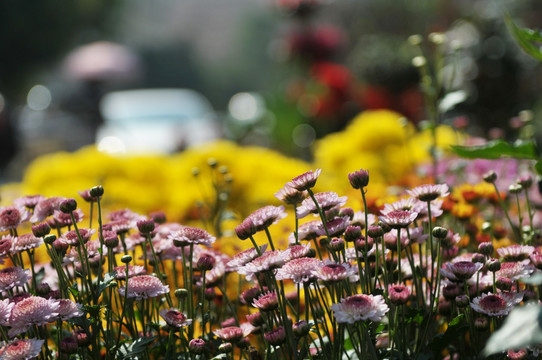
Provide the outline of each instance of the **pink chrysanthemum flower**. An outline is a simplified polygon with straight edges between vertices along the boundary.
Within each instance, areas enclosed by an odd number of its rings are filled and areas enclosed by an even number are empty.
[[[169,286],[162,283],[157,277],[149,275],[140,275],[127,279],[127,285],[128,289],[126,294],[126,285],[121,286],[118,291],[121,296],[126,296],[129,298],[134,298],[137,300],[145,299],[160,296],[169,292]]]
[[[306,240],[311,240],[314,238],[318,237],[318,230],[322,222],[319,220],[314,220],[301,224],[298,229],[298,237],[299,241]],[[295,236],[292,232],[289,237],[289,242],[294,244],[295,240]]]
[[[504,277],[514,281],[527,277],[535,271],[534,266],[529,264],[529,260],[524,260],[519,262],[505,262],[501,263],[501,268],[496,273],[496,278]]]
[[[12,309],[15,304],[11,303],[9,299],[2,299],[4,300],[0,300],[0,325],[4,326],[8,326],[8,323]]]
[[[67,299],[59,299],[58,318],[62,320],[66,320],[72,318],[82,316],[84,313],[81,308],[81,305],[71,300]]]
[[[308,195],[306,191],[300,191],[291,186],[287,184],[281,189],[273,195],[277,198],[277,199],[287,204],[292,205],[296,205],[302,202]]]
[[[306,257],[311,251],[311,247],[310,243],[306,243],[304,244],[296,245],[292,245],[287,248],[284,252],[285,258],[286,256],[286,261],[288,261],[299,258]]]
[[[411,289],[403,284],[391,284],[389,285],[388,286],[388,291],[390,302],[393,304],[406,304],[411,294]]]
[[[527,259],[534,253],[535,249],[533,246],[525,245],[511,245],[511,246],[499,248],[497,250],[498,255],[502,258],[503,262],[508,262],[521,261]]]
[[[233,256],[231,260],[226,264],[228,268],[234,271],[248,263],[258,257],[258,253],[255,248],[251,247],[251,248],[245,250]],[[260,252],[264,252],[267,248],[267,244],[260,247]]]
[[[64,242],[68,244],[68,245],[75,246],[79,245],[79,239],[76,231],[75,230],[72,230],[65,232],[60,238],[64,240]],[[84,243],[88,242],[91,238],[96,232],[96,230],[94,229],[79,228],[78,230],[83,242]]]
[[[17,339],[0,348],[0,359],[5,360],[29,360],[34,359],[39,356],[44,340],[32,339]]]
[[[22,222],[28,221],[31,215],[29,211],[22,206],[9,206],[0,208],[0,231],[5,231],[17,228]]]
[[[426,202],[430,201],[435,200],[440,197],[445,197],[449,195],[449,189],[448,185],[444,184],[429,184],[425,185],[421,185],[411,190],[407,190],[407,193],[421,201]]]
[[[443,268],[440,269],[441,274],[450,280],[456,282],[460,282],[468,280],[482,268],[484,264],[478,263],[474,263],[470,261],[459,261],[453,263],[449,262],[445,263]]]
[[[265,271],[274,269],[283,265],[287,259],[288,254],[280,250],[276,250],[274,251],[269,251],[262,254],[262,256],[256,258],[242,267],[238,268],[238,273],[246,276],[251,277],[255,274]]]
[[[470,305],[476,312],[485,314],[492,317],[495,316],[505,316],[518,304],[523,300],[523,293],[516,293],[502,292],[497,294],[485,293],[478,297],[474,298]]]
[[[134,277],[135,276],[142,275],[146,273],[145,267],[144,266],[136,265],[128,265],[128,278]],[[118,266],[113,269],[115,273],[115,279],[120,280],[125,280],[126,278],[126,265],[121,265],[123,266]]]
[[[47,217],[52,216],[55,210],[59,210],[60,203],[66,199],[63,197],[52,197],[43,199],[38,202],[34,209],[34,213],[30,218],[31,223],[36,223],[45,220]]]
[[[226,267],[225,263],[221,262],[216,262],[211,270],[205,272],[206,288],[214,287],[221,281],[226,273]],[[201,279],[195,285],[202,287],[204,285]]]
[[[266,342],[273,346],[279,346],[283,344],[285,342],[286,338],[286,334],[285,330],[283,326],[281,326],[277,328],[267,332],[263,335]]]
[[[342,235],[348,226],[349,226],[350,222],[348,217],[338,217],[326,223],[326,227],[330,237],[334,237]],[[317,234],[320,236],[326,236],[326,232],[324,226],[320,223]]]
[[[176,309],[172,308],[173,309],[163,309],[160,311],[160,315],[165,321],[169,326],[179,328],[187,326],[192,323],[192,319],[187,319],[185,315],[181,312]]]
[[[247,219],[250,219],[253,225],[256,232],[262,231],[266,229],[271,225],[276,223],[287,216],[284,206],[275,206],[269,205],[261,208],[255,211],[248,216]]]
[[[331,308],[338,323],[346,323],[353,324],[358,321],[373,320],[371,321],[380,322],[389,309],[384,299],[381,295],[372,295],[358,294],[342,299],[340,303],[331,305]]]
[[[27,208],[30,209],[34,209],[39,202],[47,198],[44,197],[46,196],[38,195],[28,195],[26,196],[20,197],[14,200],[13,201],[14,204],[18,206],[22,206]]]
[[[386,247],[387,248],[391,250],[397,251],[397,232],[395,231],[391,231],[389,232],[384,234],[383,236],[383,240]],[[410,240],[408,236],[408,234],[405,228],[401,228],[400,231],[400,242],[403,247],[408,245],[409,243],[410,245]]]
[[[121,233],[126,232],[137,227],[137,221],[146,220],[146,217],[127,209],[122,210],[115,211],[107,215],[110,221],[108,224],[111,228],[111,230]]]
[[[37,248],[43,244],[43,239],[35,237],[32,233],[28,233],[17,237],[13,237],[10,251],[12,255],[13,254],[32,249]]]
[[[391,212],[399,210],[404,211],[415,211],[419,208],[420,204],[427,206],[415,198],[411,197],[409,198],[404,198],[394,202],[390,204],[386,203],[381,211],[381,215],[386,215]]]
[[[268,291],[268,292],[261,294],[258,298],[253,300],[252,305],[260,310],[265,312],[275,310],[278,306],[278,298],[276,293],[274,292]]]
[[[10,328],[8,335],[12,337],[24,332],[29,328],[35,325],[43,325],[54,321],[58,315],[58,310],[60,306],[59,301],[35,296],[30,296],[18,302],[13,306],[9,321]]]
[[[330,192],[322,192],[314,194],[315,199],[322,211],[326,211],[334,208],[343,206],[347,200],[347,196],[339,197],[337,193],[329,191]],[[296,211],[298,218],[303,218],[311,213],[317,214],[318,210],[312,198],[309,197],[304,200],[298,207]]]
[[[313,275],[319,280],[323,282],[337,282],[341,281],[345,279],[350,279],[357,278],[358,269],[349,263],[331,263],[329,261],[322,266],[312,271]]]
[[[213,333],[218,337],[223,340],[227,342],[235,343],[242,339],[244,336],[243,330],[239,327],[233,326],[229,326],[231,327],[226,327],[219,329],[214,330]]]
[[[7,256],[10,253],[13,241],[13,237],[10,235],[4,235],[0,240],[0,258]]]
[[[11,289],[16,286],[24,286],[31,278],[30,274],[28,269],[23,269],[19,267],[10,267],[6,268],[0,269],[0,291],[5,291]]]
[[[94,262],[99,261],[100,257],[99,249],[102,248],[102,253],[102,257],[106,257],[108,249],[104,246],[105,247],[101,247],[100,240],[94,240],[87,242],[84,246],[86,250],[87,259],[86,260],[90,262]],[[81,259],[79,257],[79,253],[76,247],[72,247],[66,255],[63,261],[64,264],[75,263],[81,263]],[[86,255],[81,250],[83,256]]]
[[[215,242],[216,238],[210,234],[206,231],[196,227],[184,226],[179,230],[170,233],[169,238],[174,242],[178,241],[187,245],[193,244],[198,245],[203,245],[209,247]]]
[[[89,202],[96,202],[98,199],[98,197],[95,197],[90,194],[90,189],[84,189],[86,190],[82,190],[78,191],[78,193],[84,201]]]
[[[293,178],[293,179],[285,185],[290,186],[299,191],[307,190],[315,186],[315,184],[321,172],[321,169],[317,169],[314,171],[311,170]]]
[[[291,279],[296,284],[304,283],[312,281],[315,277],[312,272],[319,268],[323,265],[321,260],[314,258],[297,258],[299,259],[294,259],[286,263],[277,271],[276,276],[276,280],[282,280]]]
[[[47,218],[47,224],[52,228],[56,229],[68,226],[72,226],[73,222],[71,216],[72,213],[76,223],[81,222],[84,216],[82,210],[78,208],[70,214],[67,214],[59,210],[54,210],[52,218]]]
[[[381,217],[382,221],[391,227],[395,229],[408,227],[417,217],[418,213],[406,210],[405,211],[399,210],[394,210]]]
[[[355,225],[359,226],[363,229],[366,226],[365,221],[365,213],[362,211],[355,211],[353,217],[350,221],[351,225]],[[371,225],[377,222],[377,217],[373,214],[367,214],[368,224],[369,225]]]

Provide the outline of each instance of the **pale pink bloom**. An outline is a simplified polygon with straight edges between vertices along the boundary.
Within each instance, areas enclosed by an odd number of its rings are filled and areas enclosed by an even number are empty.
[[[293,179],[285,185],[290,186],[300,191],[307,190],[315,186],[315,184],[321,172],[321,169],[317,169],[314,171],[311,170],[293,178]]]
[[[60,203],[67,198],[61,197],[51,197],[44,199],[40,200],[35,207],[33,215],[30,218],[30,222],[35,223],[45,220],[47,217],[52,216],[55,210],[59,210]]]
[[[331,306],[334,316],[338,323],[346,323],[353,324],[359,321],[371,320],[377,322],[381,321],[389,309],[384,299],[381,295],[372,295],[358,294],[342,299],[340,303],[334,304]]]
[[[223,340],[227,342],[235,343],[242,339],[244,336],[243,330],[239,327],[233,326],[229,326],[231,327],[226,327],[219,329],[214,330],[213,333],[218,337]]]
[[[284,187],[274,194],[277,199],[287,204],[294,205],[298,204],[305,199],[308,195],[306,191],[300,191],[291,186],[287,184]]]
[[[275,206],[269,205],[261,208],[255,211],[248,216],[245,220],[250,219],[254,228],[256,232],[265,230],[271,225],[276,223],[287,216],[284,206]]]
[[[292,245],[287,248],[287,249],[283,251],[287,261],[292,260],[298,258],[305,257],[309,254],[311,250],[311,246],[309,242],[304,244],[296,245]]]
[[[67,214],[59,210],[54,210],[52,218],[47,219],[47,222],[51,228],[59,228],[67,226],[72,226],[73,222],[71,216],[72,213],[76,223],[82,222],[83,216],[83,211],[79,208],[69,214]]]
[[[172,231],[168,237],[174,242],[177,241],[187,244],[185,245],[194,244],[200,244],[209,247],[215,242],[216,238],[210,234],[206,231],[196,227],[184,226],[177,231]]]
[[[319,220],[314,220],[301,224],[298,228],[298,241],[307,240],[311,240],[314,238],[318,237],[318,230],[322,222]],[[294,244],[295,240],[295,236],[292,232],[289,237],[289,242]]]
[[[66,232],[59,238],[61,239],[67,244],[72,246],[77,245],[77,246],[80,244],[78,235],[76,230],[71,230]],[[81,237],[83,243],[85,243],[89,241],[92,236],[96,233],[96,230],[94,229],[79,228],[79,233]]]
[[[424,234],[424,232],[423,227],[417,227],[409,229],[410,236],[410,240],[417,244],[421,244],[426,242],[425,241],[429,238],[429,234]],[[459,238],[458,240],[460,240],[460,235],[456,234]],[[403,229],[402,228],[401,233],[403,233]]]
[[[366,226],[365,221],[365,213],[361,211],[356,211],[351,221],[349,222],[353,225],[357,225],[363,228]],[[369,225],[375,224],[378,220],[376,216],[372,214],[367,214],[368,224]]]
[[[137,228],[137,221],[146,220],[146,217],[127,209],[115,211],[108,215],[110,222],[107,224],[112,228],[110,229],[119,233],[126,232],[132,229]]]
[[[8,323],[12,308],[16,304],[12,303],[11,303],[9,299],[2,299],[4,300],[0,300],[0,325],[4,326],[8,326]]]
[[[283,265],[287,259],[288,254],[280,250],[273,251],[269,251],[262,254],[262,256],[256,258],[242,267],[239,268],[237,272],[250,278],[255,274],[260,272],[274,269]]]
[[[31,327],[35,325],[43,325],[53,321],[57,318],[60,305],[59,301],[35,296],[30,296],[18,302],[13,306],[9,321],[10,328],[8,335],[12,337],[26,331]]]
[[[121,286],[118,291],[121,296],[126,296],[129,298],[134,298],[138,300],[161,296],[169,292],[169,286],[162,283],[157,277],[149,275],[140,275],[127,279],[127,287],[128,289],[126,294],[126,285]]]
[[[31,338],[33,339],[17,339],[0,348],[0,359],[5,360],[29,360],[34,359],[39,356],[44,340],[40,340]]]
[[[144,266],[136,265],[128,265],[128,277],[130,278],[134,276],[142,275],[146,273]],[[113,269],[113,270],[116,274],[115,275],[115,279],[120,280],[125,280],[126,278],[126,265],[121,265],[123,266],[118,266]]]
[[[392,211],[381,217],[381,221],[387,224],[393,228],[404,228],[409,226],[417,217],[418,213],[406,210],[404,211],[400,210]]]
[[[534,253],[535,249],[533,246],[525,245],[511,245],[511,246],[499,248],[497,250],[498,255],[503,258],[503,261],[506,262],[521,261],[527,259],[529,259],[530,255]]]
[[[252,305],[257,308],[263,311],[271,311],[277,308],[278,306],[278,298],[276,293],[274,292],[268,291],[268,292],[261,294],[258,298],[253,300]]]
[[[6,268],[0,269],[0,291],[5,291],[11,289],[16,286],[24,286],[31,278],[30,271],[27,269],[23,269],[19,267],[10,267]]]
[[[339,264],[326,261],[324,265],[314,270],[312,270],[312,274],[319,280],[323,282],[337,282],[341,281],[345,279],[350,279],[357,278],[358,271],[357,267],[353,266],[349,263],[343,263]]]
[[[168,325],[174,327],[179,328],[187,326],[192,323],[192,319],[187,319],[185,315],[181,312],[176,309],[172,308],[173,309],[163,309],[160,311],[160,315],[165,321]]]
[[[355,247],[350,247],[346,249],[345,248],[346,260],[349,261],[357,261],[364,258],[364,254],[356,249]],[[369,250],[367,254],[368,257],[375,256],[376,254],[377,249],[375,245],[373,244]],[[378,251],[379,256],[383,255],[382,254],[382,250],[379,246]],[[386,248],[385,251],[385,255],[389,254],[390,250]]]
[[[501,269],[496,272],[496,278],[504,277],[509,279],[513,281],[519,280],[519,279],[528,277],[535,270],[534,266],[529,264],[529,260],[525,260],[518,262],[505,262],[501,263]]]
[[[445,266],[440,269],[441,276],[444,276],[450,280],[456,282],[460,282],[468,280],[482,268],[484,264],[478,263],[474,263],[470,261],[459,261],[454,263],[448,262],[443,265]]]
[[[266,342],[273,346],[279,346],[283,344],[286,338],[286,334],[285,330],[283,326],[274,329],[270,331],[264,333],[264,338]]]
[[[391,250],[397,251],[397,231],[392,231],[385,233],[383,236],[383,240],[387,248]],[[399,233],[400,237],[400,242],[403,247],[404,247],[410,244],[410,240],[408,236],[408,234],[405,228],[401,228]]]
[[[444,184],[428,184],[426,185],[422,185],[415,188],[411,190],[407,190],[407,193],[421,201],[425,202],[435,200],[440,197],[445,197],[449,195],[449,189],[448,185]]]
[[[257,328],[255,326],[248,322],[245,322],[240,324],[240,327],[243,333],[244,338],[245,337],[253,333]]]
[[[318,259],[314,258],[298,258],[289,261],[277,270],[276,277],[277,280],[282,280],[291,279],[296,284],[305,283],[310,281],[314,279],[313,271],[314,271],[323,265],[322,261]]]
[[[314,197],[319,206],[322,211],[326,211],[331,209],[345,205],[347,198],[346,196],[339,197],[337,193],[329,191],[330,192],[322,192],[314,194]],[[298,206],[296,211],[298,218],[302,218],[306,216],[311,213],[317,214],[318,210],[312,198],[309,197],[302,201],[302,203]]]
[[[349,217],[339,217],[327,222],[325,228],[321,223],[317,231],[318,236],[326,236],[326,227],[330,237],[333,237],[342,235],[350,223]]]
[[[411,198],[404,198],[394,202],[390,204],[384,204],[384,208],[380,211],[382,215],[386,215],[391,212],[399,210],[404,211],[415,211],[419,208],[420,204],[425,205],[418,200],[414,198],[410,197]]]
[[[100,240],[94,240],[87,242],[84,246],[86,250],[86,256],[87,256],[86,261],[92,262],[99,261],[100,257],[99,249],[101,248]],[[72,247],[66,255],[63,260],[63,264],[76,263],[81,263],[81,259],[79,257],[78,247]],[[106,257],[108,249],[104,246],[102,249],[102,257]],[[79,249],[84,257],[85,256],[85,252],[81,249]]]
[[[490,316],[505,316],[518,304],[523,300],[523,293],[518,293],[502,292],[497,294],[485,293],[473,299],[470,305],[475,311]]]
[[[137,232],[129,235],[125,237],[126,250],[128,251],[132,251],[136,249],[138,245],[140,245],[146,242],[146,237]],[[119,245],[115,248],[115,253],[123,253],[124,251],[121,241],[119,241]],[[115,229],[117,230],[111,230],[114,231],[118,234],[118,233],[122,233],[124,231],[128,231],[128,229],[124,230]]]
[[[24,234],[20,236],[12,238],[11,251],[10,249],[11,254],[15,254],[24,251],[32,249],[37,248],[43,244],[43,239],[35,237],[32,233],[27,233],[29,234]]]
[[[258,253],[255,248],[251,247],[251,248],[245,250],[233,256],[231,260],[226,264],[229,269],[236,271],[239,267],[243,266],[257,257],[258,257]],[[260,247],[260,252],[264,252],[267,248],[267,244]]]
[[[29,211],[25,207],[21,206],[8,206],[6,207],[0,208],[0,231],[5,231],[17,228],[21,223],[28,221],[31,215]]]
[[[3,235],[0,240],[0,258],[4,257],[10,254],[11,248],[14,238],[10,235]]]
[[[18,206],[22,206],[30,209],[34,209],[38,203],[40,201],[46,199],[46,197],[41,195],[29,195],[21,197],[20,197],[14,200],[13,201],[14,204]]]
[[[418,213],[418,219],[420,220],[427,221],[428,212],[429,210],[427,205],[428,204],[423,202],[419,201],[417,205],[414,207],[412,211],[414,211]],[[431,217],[434,218],[441,216],[443,214],[442,205],[443,201],[441,200],[434,200],[430,202],[431,206]]]
[[[85,313],[81,310],[82,306],[69,299],[59,299],[58,318],[62,320],[66,320],[72,318],[81,316]]]

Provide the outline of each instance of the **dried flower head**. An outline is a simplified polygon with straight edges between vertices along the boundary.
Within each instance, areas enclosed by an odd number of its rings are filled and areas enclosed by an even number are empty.
[[[353,324],[358,321],[363,320],[371,320],[376,322],[380,322],[389,309],[384,299],[381,295],[372,295],[358,294],[342,299],[340,303],[334,304],[331,307],[337,322]]]

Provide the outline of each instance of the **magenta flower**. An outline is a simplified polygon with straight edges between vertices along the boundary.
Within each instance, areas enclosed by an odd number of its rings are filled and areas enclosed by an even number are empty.
[[[307,190],[315,186],[315,184],[321,172],[321,169],[316,169],[314,172],[311,170],[300,175],[294,178],[289,182],[286,185],[290,186],[299,191]]]
[[[411,289],[403,284],[391,284],[389,285],[388,286],[388,291],[390,302],[393,304],[406,304],[411,294]]]
[[[326,227],[329,234],[329,236],[333,237],[342,235],[348,226],[349,226],[350,222],[348,217],[338,217],[328,222],[327,221],[325,229],[321,223],[318,228],[317,235],[322,236],[326,236]]]
[[[266,229],[271,225],[276,223],[287,216],[284,206],[275,207],[275,206],[268,205],[261,208],[255,211],[247,217],[243,223],[250,220],[254,227],[254,231],[257,232],[262,231]]]
[[[285,330],[283,326],[281,326],[277,328],[268,332],[264,333],[264,338],[270,345],[275,346],[279,346],[284,343],[286,338],[286,334]]]
[[[52,219],[48,217],[47,222],[50,227],[55,229],[73,225],[73,221],[70,215],[73,215],[76,223],[82,222],[83,216],[82,210],[79,208],[74,211],[70,213],[65,213],[59,210],[54,210]]]
[[[176,309],[172,308],[173,309],[163,309],[160,311],[160,315],[165,321],[169,326],[179,328],[187,326],[192,323],[192,319],[187,319],[185,315],[181,312]]]
[[[315,278],[312,271],[314,271],[323,265],[322,261],[318,259],[312,258],[297,258],[285,263],[282,267],[277,270],[276,277],[277,280],[282,280],[291,279],[296,284],[304,283],[309,282]]]
[[[40,354],[44,341],[45,340],[31,339],[17,339],[7,344],[0,349],[0,359],[5,360],[28,360],[35,359]]]
[[[75,230],[72,230],[65,232],[60,238],[64,240],[68,245],[76,246],[80,245],[78,236],[76,231]],[[96,230],[94,229],[79,228],[79,233],[83,242],[84,243],[88,242],[92,236],[96,233]]]
[[[288,261],[299,258],[305,257],[309,256],[308,255],[311,251],[311,247],[310,243],[306,243],[304,244],[296,245],[292,245],[290,246],[283,252],[286,258],[286,261]]]
[[[523,300],[523,293],[516,293],[502,292],[497,294],[487,293],[477,297],[471,302],[470,306],[477,312],[485,314],[492,317],[495,316],[505,316],[518,304]]]
[[[353,324],[359,321],[371,320],[376,322],[380,322],[389,309],[384,299],[381,295],[372,295],[358,294],[342,299],[340,303],[332,304],[331,308],[338,323],[346,323]]]
[[[260,295],[257,299],[253,300],[253,301],[252,305],[260,310],[265,312],[275,310],[278,306],[278,301],[277,294],[274,292],[269,291],[265,293]]]
[[[129,298],[134,298],[138,300],[161,296],[169,292],[169,286],[163,284],[157,277],[149,275],[140,275],[127,279],[128,289],[126,293],[126,286],[124,285],[119,288],[118,291],[121,296],[125,296]]]

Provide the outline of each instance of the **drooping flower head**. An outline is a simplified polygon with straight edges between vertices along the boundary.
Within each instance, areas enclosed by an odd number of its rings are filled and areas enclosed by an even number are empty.
[[[371,320],[376,322],[380,322],[389,309],[384,299],[381,295],[372,295],[358,294],[342,299],[340,303],[334,304],[331,307],[337,322],[353,324],[358,321],[363,320]]]
[[[17,339],[0,348],[0,359],[5,360],[29,360],[34,359],[40,354],[44,341],[45,340],[31,339]]]
[[[310,189],[315,186],[315,184],[321,172],[321,169],[317,169],[314,171],[311,170],[295,177],[291,181],[286,184],[290,186],[299,191],[302,191]]]
[[[60,304],[57,300],[47,299],[36,296],[29,296],[18,302],[16,302],[12,309],[9,321],[11,328],[8,333],[10,337],[17,335],[24,332],[29,328],[35,325],[43,325],[53,321],[57,318]]]
[[[166,322],[170,326],[178,328],[184,327],[190,325],[193,321],[191,319],[187,319],[185,315],[181,312],[176,309],[172,308],[173,309],[163,309],[160,311],[160,315]]]
[[[21,206],[8,206],[6,207],[0,208],[0,231],[5,231],[17,228],[20,224],[24,222],[29,220],[31,213],[25,208]]]
[[[407,191],[411,196],[416,198],[421,201],[426,202],[430,201],[435,200],[440,197],[444,197],[449,195],[449,190],[448,185],[444,184],[429,184],[425,185],[422,185],[415,188]]]
[[[157,277],[149,275],[140,275],[127,279],[128,289],[126,294],[126,286],[124,285],[119,288],[118,291],[121,296],[126,296],[129,298],[134,298],[137,300],[145,299],[160,296],[169,292],[169,286],[162,283]]]
[[[392,228],[396,229],[405,228],[409,226],[415,220],[418,215],[418,213],[406,210],[405,211],[399,210],[394,210],[381,217],[382,222],[388,225]]]
[[[318,259],[314,258],[297,258],[289,261],[279,268],[276,274],[276,280],[282,280],[291,279],[294,283],[298,284],[308,282],[314,279],[313,271],[314,271],[323,265],[322,261]]]
[[[492,317],[497,316],[506,316],[514,307],[514,306],[521,302],[523,298],[523,293],[516,293],[502,292],[497,294],[485,293],[473,299],[470,305],[476,312],[482,313]]]

